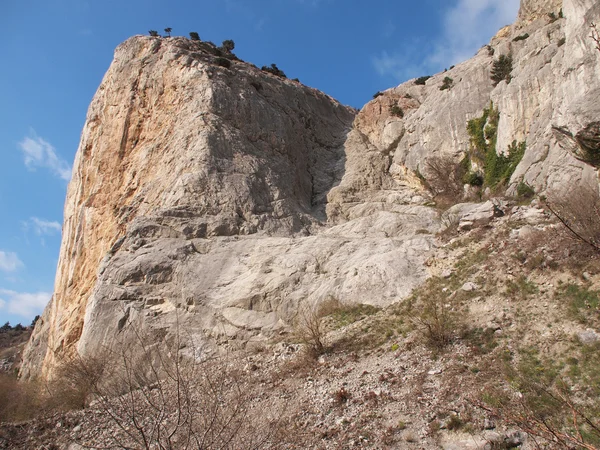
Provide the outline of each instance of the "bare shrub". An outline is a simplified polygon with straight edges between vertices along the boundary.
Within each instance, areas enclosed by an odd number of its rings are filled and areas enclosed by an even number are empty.
[[[241,372],[239,361],[223,358],[197,359],[198,350],[191,341],[182,339],[178,331],[172,339],[156,343],[147,335],[128,324],[129,334],[122,342],[95,358],[79,356],[67,362],[61,372],[67,378],[62,381],[76,392],[75,399],[84,403],[92,399],[95,407],[112,423],[111,444],[117,448],[164,449],[239,449],[281,448],[274,437],[278,429],[281,411],[276,411],[269,417],[269,410],[252,414],[253,403],[258,396],[250,374]],[[180,349],[191,350],[192,358],[182,355]]]
[[[464,191],[464,185],[463,180],[467,172],[463,164],[457,163],[451,155],[439,155],[429,159],[426,164],[426,177],[429,188],[436,199],[447,205],[458,203],[462,198]]]
[[[571,234],[574,239],[588,246],[596,252],[600,254],[600,197],[597,187],[592,187],[588,185],[580,185],[567,195],[558,195],[550,196],[546,201],[545,205],[548,209],[562,224]]]
[[[438,280],[432,279],[425,287],[418,291],[411,301],[409,305],[412,323],[422,334],[425,339],[425,343],[433,350],[438,351],[442,350],[451,343],[457,334],[457,330],[460,324],[456,313],[451,309],[450,300],[448,297],[448,293],[443,291]],[[418,307],[418,312],[414,312]]]
[[[598,31],[597,26],[593,21],[590,25],[591,30],[591,34],[590,36],[594,42],[597,50],[600,51],[600,35]]]
[[[512,382],[519,386],[519,393],[499,390],[488,390],[483,396],[483,401],[477,405],[494,416],[520,429],[525,432],[536,440],[540,438],[550,442],[555,442],[562,448],[579,448],[589,450],[600,450],[600,424],[597,419],[597,411],[590,411],[590,408],[579,404],[575,401],[572,390],[565,382],[560,380],[552,386],[530,378],[526,379],[522,377]]]
[[[304,345],[308,355],[315,358],[327,352],[328,346],[326,341],[327,327],[323,318],[337,310],[341,307],[339,300],[331,298],[316,306],[304,305],[299,311],[297,319],[295,332],[297,339]]]

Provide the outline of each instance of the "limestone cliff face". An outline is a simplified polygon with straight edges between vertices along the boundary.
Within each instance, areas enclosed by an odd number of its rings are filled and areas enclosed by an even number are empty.
[[[459,158],[470,148],[465,124],[493,102],[500,112],[497,149],[504,152],[513,140],[527,142],[526,154],[512,177],[510,190],[523,180],[537,191],[565,190],[573,183],[597,179],[596,168],[581,158],[581,137],[596,143],[600,108],[600,54],[590,37],[589,23],[600,20],[600,4],[592,0],[523,0],[517,23],[502,30],[471,59],[429,79],[423,87],[411,81],[388,90],[357,113],[317,91],[266,73],[234,58],[219,59],[211,45],[180,38],[133,37],[118,47],[112,64],[90,106],[66,200],[62,247],[53,298],[39,321],[23,358],[22,377],[49,377],[61,357],[77,351],[85,355],[112,344],[130,327],[166,339],[181,328],[195,341],[199,352],[210,352],[215,342],[261,340],[288,329],[303,304],[313,305],[332,296],[343,302],[386,305],[404,298],[429,275],[424,264],[440,226],[437,211],[427,206],[429,199],[415,173],[426,172],[427,159],[446,152]],[[493,85],[489,77],[494,60],[504,53],[513,57],[512,81]],[[403,118],[390,114],[390,105],[399,105],[405,112]],[[445,76],[453,78],[452,89],[440,90]],[[558,14],[562,7],[564,17],[550,22],[548,12]]]
[[[118,47],[112,64],[90,106],[66,200],[64,234],[54,295],[28,346],[22,377],[50,376],[59,359],[77,350],[84,354],[112,344],[126,325],[149,331],[169,328],[177,321],[202,346],[205,341],[267,335],[291,323],[301,302],[316,302],[333,295],[348,301],[387,302],[407,293],[426,274],[421,264],[413,264],[412,258],[422,259],[431,239],[420,237],[409,243],[391,237],[431,226],[435,213],[424,207],[425,215],[404,222],[394,216],[368,219],[381,222],[379,228],[366,221],[345,229],[324,231],[326,195],[343,178],[345,167],[345,142],[356,112],[320,92],[258,70],[245,62],[219,59],[209,44],[174,38],[133,37]],[[392,283],[404,273],[410,280],[400,286]],[[370,296],[374,279],[382,295]]]
[[[500,113],[497,152],[506,152],[512,141],[527,142],[527,151],[511,180],[510,194],[521,180],[540,192],[568,189],[569,185],[582,181],[597,181],[596,169],[578,158],[580,151],[576,136],[600,119],[600,54],[590,36],[590,24],[600,20],[600,4],[592,0],[522,0],[518,22],[503,29],[471,59],[429,79],[424,86],[417,86],[412,80],[386,92],[362,109],[357,122],[361,127],[368,142],[389,154],[392,161],[386,174],[392,176],[405,173],[406,169],[427,171],[427,160],[440,153],[455,155],[458,160],[469,149],[469,138],[466,128],[467,121],[481,115],[491,101]],[[493,62],[501,55],[513,55],[512,80],[494,86],[490,78]],[[404,119],[391,117],[389,106],[397,103],[404,109]],[[440,90],[445,77],[453,78],[452,89]],[[553,22],[550,12],[557,18]]]

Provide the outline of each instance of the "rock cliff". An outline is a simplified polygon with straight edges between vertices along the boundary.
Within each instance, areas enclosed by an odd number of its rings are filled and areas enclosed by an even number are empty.
[[[200,352],[211,352],[214,342],[261,340],[290,328],[300,308],[333,297],[345,303],[386,305],[404,298],[429,275],[425,263],[441,221],[417,175],[427,175],[427,160],[444,153],[459,159],[469,150],[470,138],[465,125],[492,103],[499,113],[497,150],[504,153],[512,141],[526,142],[527,149],[509,184],[509,194],[523,181],[539,192],[567,189],[573,183],[596,180],[596,167],[581,159],[582,139],[595,143],[600,110],[600,54],[590,36],[590,23],[600,19],[600,4],[591,0],[523,0],[518,21],[500,32],[471,59],[418,85],[413,80],[384,92],[357,113],[320,92],[264,72],[229,55],[219,56],[212,45],[180,38],[133,37],[118,47],[112,64],[90,106],[66,200],[63,239],[54,295],[36,328],[24,356],[23,378],[49,377],[62,355],[91,353],[114,342],[126,326],[147,330],[162,339],[182,328],[194,339]],[[511,54],[513,63],[510,82],[491,83],[490,74],[495,59]],[[441,90],[445,77],[452,78],[451,88]],[[393,105],[402,109],[402,114],[393,114]]]

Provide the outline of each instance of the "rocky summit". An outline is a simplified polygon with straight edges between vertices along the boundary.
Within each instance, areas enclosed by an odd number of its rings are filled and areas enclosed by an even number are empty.
[[[420,77],[379,93],[360,111],[344,106],[325,94],[286,77],[274,67],[260,69],[211,43],[179,37],[135,36],[121,44],[89,108],[66,199],[62,244],[54,292],[24,351],[20,379],[50,382],[65,376],[65,363],[93,360],[108,351],[142,346],[141,354],[164,365],[162,355],[200,362],[232,355],[237,363],[208,368],[206,373],[244,373],[240,391],[224,386],[217,403],[246,392],[260,420],[285,415],[287,428],[299,431],[294,444],[215,448],[511,448],[598,448],[600,425],[591,420],[600,408],[592,399],[600,392],[600,299],[600,205],[598,183],[600,128],[600,3],[593,0],[522,0],[517,22],[501,30],[470,59],[439,74]],[[102,446],[123,431],[122,441],[137,446],[129,428],[116,429],[112,400],[94,391],[91,410],[59,419],[69,433],[47,432],[46,440]],[[157,395],[171,399],[169,389],[181,390],[179,365],[171,387],[159,380],[129,387],[148,407]],[[17,449],[40,443],[15,428],[6,432]],[[578,417],[575,422],[551,422],[561,407]],[[572,397],[555,383],[570,383]],[[312,355],[310,364],[300,357],[302,348]],[[580,434],[562,430],[574,425]]]

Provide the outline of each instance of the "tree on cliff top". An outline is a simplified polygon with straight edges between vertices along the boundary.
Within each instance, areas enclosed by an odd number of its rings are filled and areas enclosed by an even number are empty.
[[[228,53],[231,53],[235,47],[235,44],[233,40],[225,40],[222,43],[222,47],[220,47]]]

